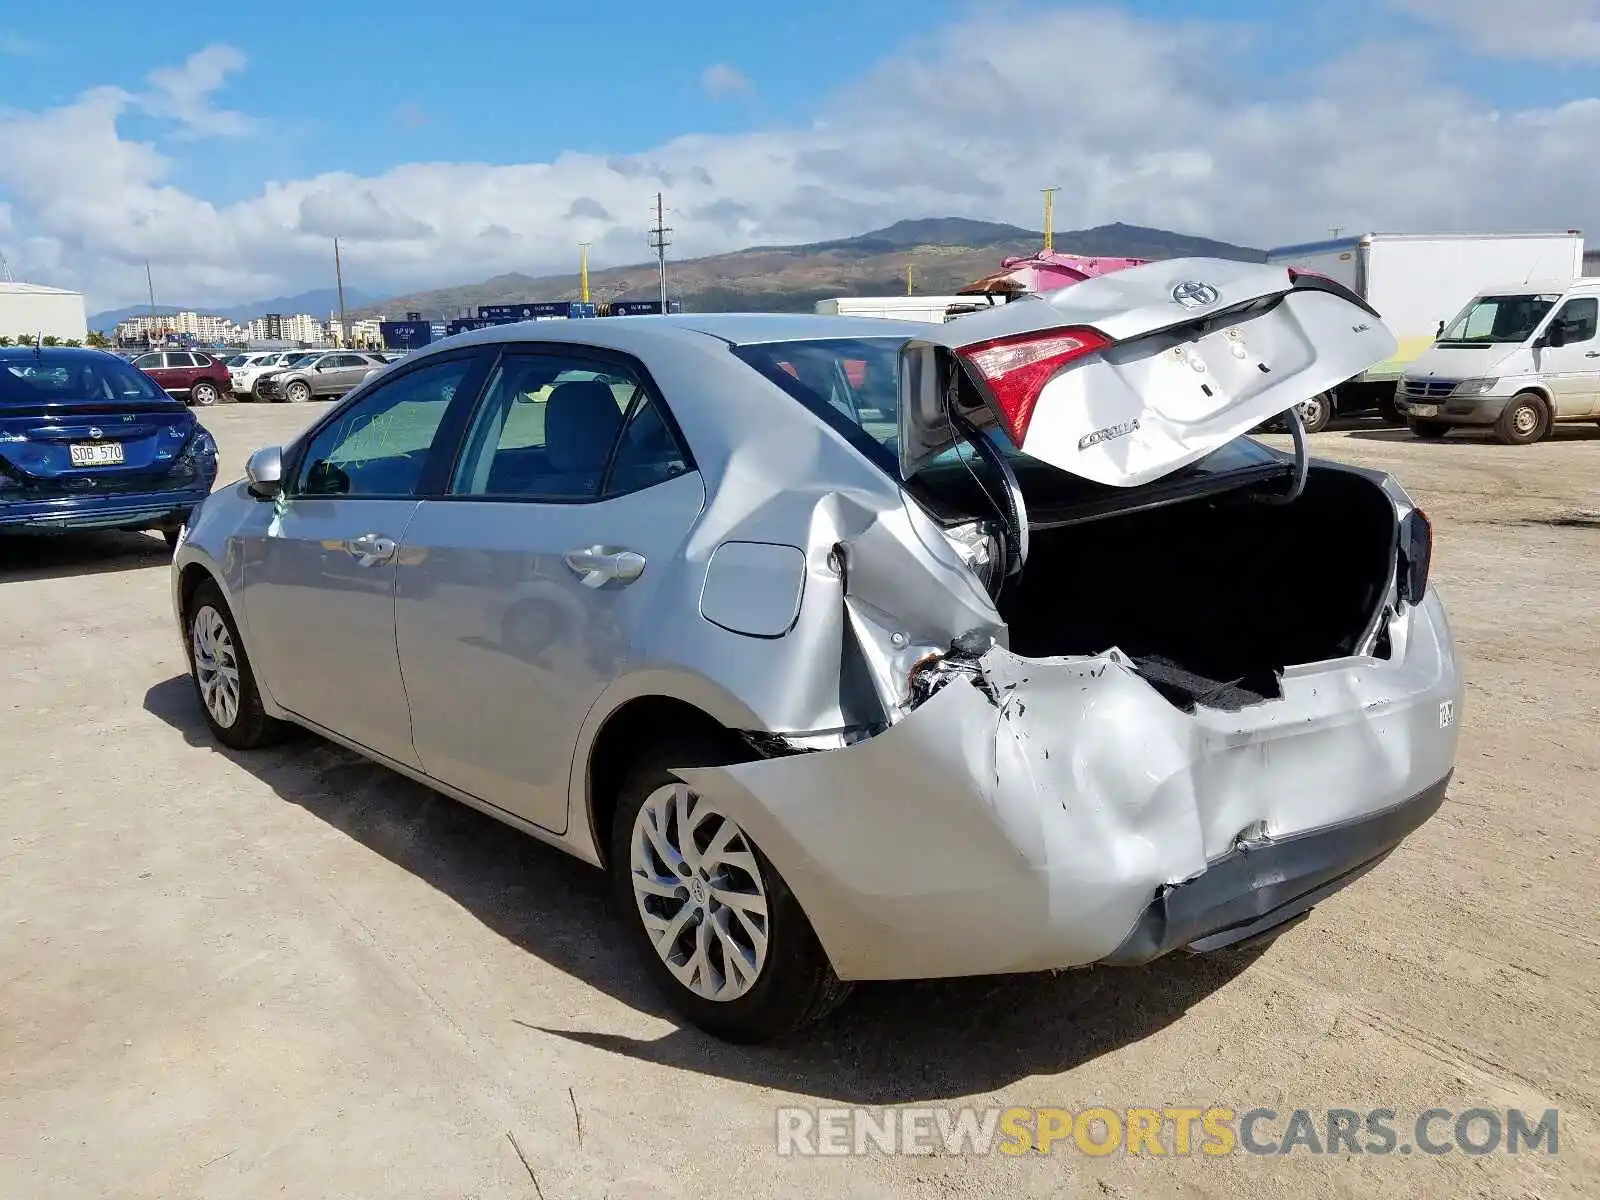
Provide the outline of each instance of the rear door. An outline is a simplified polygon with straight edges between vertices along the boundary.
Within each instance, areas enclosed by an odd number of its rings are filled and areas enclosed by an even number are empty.
[[[899,456],[902,475],[908,478],[961,440],[963,424],[975,430],[997,427],[1028,456],[1104,485],[1136,487],[1189,465],[1272,417],[1395,353],[1396,340],[1360,298],[1331,280],[1290,274],[1285,268],[1207,259],[1185,259],[1138,266],[961,318],[910,339],[902,353]]]
[[[447,495],[424,499],[408,526],[401,551],[397,600],[397,639],[418,757],[432,776],[554,832],[565,831],[572,754],[583,717],[630,657],[634,638],[705,500],[701,480],[665,415],[664,402],[637,363],[599,351],[555,345],[503,354],[471,424]]]

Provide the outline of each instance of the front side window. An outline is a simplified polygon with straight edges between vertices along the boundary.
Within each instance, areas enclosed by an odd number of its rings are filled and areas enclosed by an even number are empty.
[[[564,354],[511,354],[501,358],[472,425],[452,486],[453,494],[491,498],[580,500],[638,490],[688,470],[688,459],[640,379],[628,369]]]
[[[455,395],[472,366],[470,357],[440,361],[407,374],[369,392],[314,435],[302,459],[295,492],[306,496],[407,497],[414,495],[436,434]]]
[[[1589,341],[1595,337],[1600,320],[1600,301],[1593,297],[1570,299],[1559,312],[1557,321],[1563,325],[1565,345]]]
[[[162,368],[162,355],[158,353],[147,353],[135,359],[132,365],[142,370]]]

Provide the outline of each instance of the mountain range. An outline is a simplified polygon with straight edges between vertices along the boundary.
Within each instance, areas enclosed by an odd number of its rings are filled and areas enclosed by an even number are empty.
[[[151,314],[170,315],[180,311],[192,311],[220,315],[240,325],[267,313],[289,314],[306,313],[322,318],[338,310],[338,294],[336,288],[321,288],[296,294],[222,307],[191,304],[179,306],[158,305],[153,309],[148,305],[136,305],[93,314],[88,317],[88,327],[109,333],[117,323],[128,318]],[[347,311],[361,305],[371,304],[376,298],[373,294],[349,287],[345,287],[345,302]]]
[[[669,288],[688,311],[810,311],[817,300],[844,295],[892,295],[906,292],[908,269],[915,292],[940,296],[999,269],[1003,258],[1031,254],[1042,246],[1042,233],[1013,225],[954,217],[903,220],[884,228],[846,238],[789,246],[757,246],[719,255],[668,262]],[[580,298],[580,281],[577,273],[536,276],[513,272],[485,280],[380,299],[357,288],[345,287],[345,308],[351,319],[416,311],[433,320],[475,314],[479,305]],[[1116,223],[1054,234],[1053,245],[1059,251],[1094,256],[1159,259],[1193,256],[1264,262],[1263,250],[1158,229]],[[191,305],[185,309],[212,311],[240,323],[268,312],[322,316],[338,309],[336,289],[325,288],[217,309]],[[648,262],[590,272],[592,300],[653,299],[659,295],[658,264]],[[108,331],[120,320],[152,311],[143,305],[93,314],[89,327]],[[180,311],[174,306],[157,306],[158,315]]]
[[[904,295],[909,268],[916,293],[942,295],[999,269],[1003,257],[1032,254],[1042,246],[1042,233],[1012,225],[962,218],[911,219],[853,237],[792,246],[760,246],[702,258],[668,262],[669,287],[687,311],[811,311],[817,300],[844,295]],[[475,314],[478,305],[525,301],[579,299],[580,280],[576,273],[538,276],[510,272],[484,281],[406,294],[360,308],[353,316],[396,315],[412,310],[435,319]],[[1197,256],[1260,262],[1266,258],[1263,250],[1162,230],[1118,223],[1054,234],[1055,250],[1084,255],[1157,259]],[[591,298],[596,301],[657,298],[660,289],[656,262],[590,272]]]

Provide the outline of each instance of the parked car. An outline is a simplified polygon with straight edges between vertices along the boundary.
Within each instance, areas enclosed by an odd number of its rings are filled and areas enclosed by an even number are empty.
[[[115,356],[95,350],[70,348],[0,348],[0,532],[50,532],[94,528],[161,530],[172,544],[192,508],[208,493],[216,477],[216,444],[189,409],[168,395],[148,376]]]
[[[167,393],[199,406],[212,406],[231,391],[229,370],[220,360],[204,352],[166,350],[149,352],[134,359],[133,365],[148,374]]]
[[[1413,433],[1424,439],[1440,439],[1459,426],[1491,427],[1497,439],[1507,445],[1527,445],[1545,438],[1557,422],[1600,420],[1600,279],[1590,277],[1492,288],[1473,298],[1442,332],[1438,340],[1408,367],[1396,391],[1396,401]]]
[[[337,397],[352,389],[369,375],[383,369],[387,364],[377,356],[353,351],[335,351],[304,356],[285,367],[260,377],[256,385],[256,394],[259,399],[271,401],[305,402],[314,398]]]
[[[609,871],[629,939],[670,1001],[701,1027],[735,1040],[778,1036],[827,1011],[852,980],[941,977],[1147,961],[1176,949],[1209,950],[1271,936],[1384,857],[1440,806],[1456,755],[1462,685],[1443,609],[1429,582],[1430,523],[1390,477],[1335,463],[1275,451],[1241,435],[1257,424],[1392,353],[1396,342],[1357,296],[1338,285],[1269,266],[1201,259],[1138,267],[938,326],[849,317],[721,314],[490,327],[432,345],[359,388],[288,445],[257,450],[243,480],[206,500],[173,560],[173,603],[205,718],[220,743],[248,751],[297,722]]]
[[[260,377],[272,371],[282,369],[289,360],[299,357],[300,352],[286,351],[271,352],[256,352],[242,356],[243,361],[230,365],[230,386],[233,393],[238,399],[255,399],[254,388]]]

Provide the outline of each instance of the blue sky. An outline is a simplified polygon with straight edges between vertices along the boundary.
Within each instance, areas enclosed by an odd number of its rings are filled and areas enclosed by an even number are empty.
[[[96,1],[34,8],[0,34],[0,246],[12,260],[110,298],[133,287],[132,263],[150,255],[206,297],[292,287],[309,268],[313,238],[344,228],[356,263],[389,287],[553,264],[576,237],[596,241],[597,262],[633,260],[655,187],[668,191],[687,251],[854,232],[864,223],[943,213],[1025,220],[1043,182],[1066,182],[1065,221],[1135,220],[1257,243],[1381,219],[1446,225],[1507,219],[1504,197],[1465,202],[1462,188],[1489,189],[1479,170],[1534,167],[1561,203],[1528,206],[1528,220],[1563,223],[1600,215],[1568,153],[1600,125],[1600,4],[1595,0],[1351,0],[1335,5],[1309,0],[1131,0],[1092,6],[1031,0],[812,0],[807,5],[479,0],[462,7],[341,0],[286,22],[286,4],[234,3],[193,22],[167,19],[147,6]],[[1395,165],[1440,155],[1439,130],[1494,144],[1445,146],[1450,187],[1418,180],[1393,195]],[[1266,179],[1299,154],[1299,178]]]

